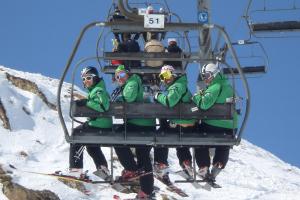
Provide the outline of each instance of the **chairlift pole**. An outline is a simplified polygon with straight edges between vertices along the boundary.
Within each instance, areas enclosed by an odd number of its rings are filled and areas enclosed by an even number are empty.
[[[202,59],[212,59],[212,53],[211,34],[211,29],[207,28],[208,29],[200,29],[199,32],[199,42],[200,50],[199,54]],[[211,23],[210,8],[210,0],[197,0],[197,11],[198,23],[204,23],[209,24]],[[197,89],[201,89],[205,87],[205,85],[200,75],[202,67],[202,66],[207,63],[201,62],[199,65],[199,70],[200,72],[198,76],[197,83]]]

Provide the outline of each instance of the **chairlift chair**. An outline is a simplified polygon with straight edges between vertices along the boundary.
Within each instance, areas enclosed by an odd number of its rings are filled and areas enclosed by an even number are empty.
[[[139,20],[135,21],[136,14],[132,13],[129,8],[125,13],[130,12],[131,21],[126,20],[122,21],[99,21],[93,22],[87,25],[82,29],[69,58],[64,70],[58,86],[57,97],[57,103],[59,118],[64,131],[66,141],[70,143],[89,144],[94,144],[106,146],[125,145],[130,146],[141,145],[178,147],[183,146],[216,145],[225,145],[232,146],[240,143],[250,109],[250,94],[247,81],[234,49],[227,34],[223,28],[215,24],[185,23],[187,22],[166,22],[163,28],[145,28],[143,22]],[[233,130],[233,135],[228,135],[221,133],[217,134],[205,133],[194,133],[184,134],[180,132],[167,134],[163,132],[139,133],[125,131],[123,132],[117,132],[114,127],[119,125],[115,124],[111,131],[106,132],[96,131],[89,131],[74,129],[68,130],[62,113],[61,102],[62,85],[73,63],[76,54],[82,40],[87,30],[100,26],[101,30],[107,29],[113,33],[117,31],[121,33],[132,32],[143,32],[152,31],[157,32],[161,31],[170,32],[170,31],[183,33],[189,31],[203,29],[214,29],[219,31],[228,47],[228,50],[232,56],[237,72],[240,75],[245,93],[245,110],[240,127],[237,131]],[[112,103],[108,112],[100,113],[87,108],[78,106],[75,102],[73,96],[71,96],[70,116],[74,122],[77,117],[95,117],[99,116],[118,117],[122,118],[126,124],[126,119],[139,116],[145,118],[169,118],[186,119],[190,118],[205,119],[231,119],[235,110],[235,102],[228,103],[220,105],[216,105],[207,111],[197,110],[194,104],[179,104],[174,108],[170,109],[154,103],[138,103],[134,104],[118,103]],[[201,57],[198,50],[195,52],[184,52],[180,55],[171,55],[167,53],[159,53],[161,54],[141,52],[127,54],[123,53],[102,52],[102,54],[97,53],[96,57],[81,59],[75,69],[87,59],[96,59],[102,62],[113,59],[136,60],[162,60],[184,61],[188,63],[194,63],[214,61],[215,60],[206,60]],[[134,73],[138,73],[142,74],[149,73],[158,73],[160,72],[142,66],[140,69],[132,69]],[[112,73],[114,69],[105,67],[101,72],[108,73]],[[73,94],[74,80],[75,72],[73,71],[72,95]],[[117,2],[124,6],[124,2],[121,0]],[[184,73],[179,68],[177,73]]]

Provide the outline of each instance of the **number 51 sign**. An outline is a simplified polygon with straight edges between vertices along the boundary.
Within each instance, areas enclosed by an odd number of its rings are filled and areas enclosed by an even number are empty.
[[[148,14],[144,15],[144,28],[164,28],[165,15],[164,17],[164,15],[156,14]]]

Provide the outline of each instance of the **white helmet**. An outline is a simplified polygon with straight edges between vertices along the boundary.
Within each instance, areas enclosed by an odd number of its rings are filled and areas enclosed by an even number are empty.
[[[207,63],[209,64],[205,64],[202,68],[202,72],[203,74],[209,72],[215,77],[216,77],[216,76],[220,71],[217,64],[211,63]]]

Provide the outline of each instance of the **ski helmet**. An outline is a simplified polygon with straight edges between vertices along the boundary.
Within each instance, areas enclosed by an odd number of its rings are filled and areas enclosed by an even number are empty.
[[[168,71],[173,72],[176,70],[172,67],[174,66],[168,65],[164,65],[161,69],[161,73],[164,71]]]
[[[88,66],[84,68],[83,69],[81,72],[81,77],[88,76],[86,75],[91,75],[95,77],[98,77],[99,75],[98,71],[95,67],[89,66]]]
[[[171,80],[172,76],[174,76],[173,72],[176,70],[170,65],[164,65],[161,69],[161,71],[159,75],[159,77],[162,81],[166,81]]]
[[[217,65],[218,64],[211,63],[207,63],[209,64],[205,64],[202,68],[202,74],[209,73],[214,77],[216,77],[216,76],[220,71]]]

